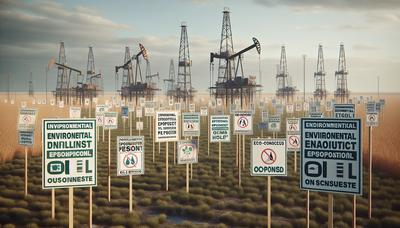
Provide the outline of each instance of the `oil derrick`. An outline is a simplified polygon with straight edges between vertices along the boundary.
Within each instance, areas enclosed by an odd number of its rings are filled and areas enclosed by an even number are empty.
[[[145,81],[148,87],[147,91],[146,89],[146,94],[145,96],[146,100],[150,100],[151,101],[154,99],[155,91],[160,90],[158,89],[159,79],[159,75],[158,71],[156,74],[151,74],[151,67],[149,59],[146,59],[146,70]],[[157,82],[155,79],[157,76]]]
[[[181,27],[180,45],[179,50],[178,69],[177,86],[175,94],[177,101],[182,101],[185,103],[186,107],[188,103],[192,101],[195,90],[192,86],[191,81],[191,67],[192,63],[190,58],[189,45],[187,30],[187,26],[185,22],[181,22]]]
[[[327,92],[326,94],[325,80],[325,76],[326,74],[324,70],[324,62],[322,45],[319,45],[318,54],[317,66],[317,70],[314,74],[315,89],[314,94],[314,99],[319,100],[325,100],[326,98]]]
[[[235,53],[233,47],[233,40],[231,26],[229,9],[225,8],[223,12],[223,19],[221,35],[220,49],[219,53],[210,53],[210,69],[213,73],[214,58],[219,58],[218,73],[218,78],[214,86],[210,86],[210,92],[216,99],[220,98],[225,100],[225,106],[228,107],[228,104],[232,104],[235,99],[240,99],[241,109],[245,103],[246,104],[253,102],[253,95],[256,91],[256,87],[261,87],[261,85],[257,85],[255,81],[249,80],[249,78],[245,77],[243,72],[242,55],[255,47],[259,55],[261,52],[260,42],[255,38],[253,38],[253,44],[246,48],[240,51]],[[236,66],[236,57],[238,58]]]
[[[131,101],[134,96],[136,104],[137,104],[140,97],[146,97],[150,94],[154,95],[154,91],[158,89],[153,88],[145,82],[143,80],[140,65],[140,56],[142,56],[144,60],[148,60],[147,51],[142,44],[139,44],[139,52],[131,57],[126,53],[129,53],[129,49],[125,48],[125,55],[124,64],[119,66],[115,66],[115,74],[118,79],[118,71],[123,68],[126,73],[126,78],[124,75],[123,81],[121,85],[121,90],[119,91],[122,99],[128,99]],[[135,64],[135,68],[133,71],[133,64]],[[130,69],[132,73],[128,73]]]
[[[170,62],[169,70],[169,74],[168,79],[164,79],[164,83],[166,86],[166,96],[170,98],[171,98],[175,96],[175,72],[173,59],[171,59]]]
[[[336,101],[342,103],[346,103],[348,102],[349,92],[347,86],[347,77],[348,73],[346,67],[346,61],[345,56],[344,45],[340,43],[340,49],[338,65],[338,69],[339,70],[335,71],[336,89],[334,95]]]
[[[56,90],[52,92],[55,96],[57,100],[62,100],[68,103],[69,105],[70,100],[70,96],[73,90],[71,86],[70,85],[72,71],[73,72],[77,73],[77,78],[78,78],[83,74],[80,70],[70,67],[66,65],[66,57],[65,53],[64,42],[60,42],[60,45],[58,63],[53,57],[50,61],[49,63],[49,67],[50,69],[53,65],[57,65],[58,70],[57,73],[57,85]]]
[[[102,89],[102,80],[101,73],[96,74],[95,69],[95,63],[94,59],[93,48],[89,47],[87,66],[86,77],[85,79],[81,78],[78,79],[75,89],[76,93],[76,98],[81,102],[79,103],[83,104],[85,98],[90,98],[91,101],[93,97],[97,97],[98,93],[103,90]]]
[[[32,72],[30,72],[29,88],[29,93],[28,93],[30,97],[33,97],[34,95],[33,83],[33,79]]]
[[[285,100],[289,102],[293,101],[293,98],[296,91],[296,88],[291,85],[291,79],[289,76],[287,68],[287,62],[286,55],[285,46],[281,46],[281,55],[279,67],[278,67],[276,76],[278,88],[276,94],[277,97]]]

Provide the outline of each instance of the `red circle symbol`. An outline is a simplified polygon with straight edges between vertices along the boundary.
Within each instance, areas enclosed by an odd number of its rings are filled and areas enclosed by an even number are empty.
[[[242,116],[238,119],[237,124],[240,128],[246,128],[248,126],[249,122],[247,118],[243,116]]]
[[[275,151],[269,148],[267,148],[263,150],[261,154],[261,158],[263,162],[267,165],[271,165],[275,162],[277,157],[276,158],[276,153],[274,152]]]
[[[291,131],[296,131],[297,129],[297,124],[291,124],[290,123],[289,128]]]
[[[289,139],[289,143],[293,146],[294,146],[298,147],[299,145],[299,138],[296,136],[290,136]]]

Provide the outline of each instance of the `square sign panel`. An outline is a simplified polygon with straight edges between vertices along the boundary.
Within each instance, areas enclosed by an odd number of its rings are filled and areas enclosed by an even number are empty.
[[[300,185],[301,189],[326,192],[345,193],[362,195],[362,168],[361,137],[361,119],[342,119],[328,118],[324,119],[314,118],[301,118],[301,168]]]
[[[60,188],[97,186],[96,141],[96,119],[45,119],[42,121],[43,127],[43,147],[42,168],[42,183],[43,189]]]
[[[166,112],[156,112],[156,119],[155,130],[156,136],[155,141],[157,142],[161,142],[178,141],[179,137],[178,117],[178,113],[174,111],[168,111]]]
[[[200,114],[198,113],[183,113],[182,116],[182,134],[184,137],[189,136],[200,136]]]
[[[234,114],[234,119],[233,123],[234,127],[234,132],[235,134],[252,135],[253,133],[253,115],[251,111],[236,111]]]
[[[144,158],[145,160],[144,151],[144,147],[145,145],[144,140],[144,136],[117,136],[117,175],[120,176],[136,175],[140,175],[144,174]]]
[[[250,172],[251,176],[286,176],[287,174],[286,145],[286,139],[251,139],[251,156],[250,160],[251,164],[251,168]]]
[[[198,151],[197,140],[182,140],[177,142],[177,163],[180,164],[188,164],[197,163],[198,161]]]
[[[230,116],[228,115],[211,115],[210,122],[210,142],[230,142]]]

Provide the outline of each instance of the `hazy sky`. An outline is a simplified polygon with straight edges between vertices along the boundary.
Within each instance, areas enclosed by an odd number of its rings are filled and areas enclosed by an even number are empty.
[[[7,75],[11,74],[11,90],[26,91],[28,87],[29,73],[33,73],[35,90],[44,90],[45,68],[51,57],[58,57],[59,41],[65,41],[67,64],[86,72],[88,46],[93,46],[96,68],[103,73],[105,90],[114,90],[114,66],[123,64],[124,49],[127,44],[133,52],[137,52],[139,41],[148,49],[153,73],[159,72],[162,79],[167,78],[170,59],[173,58],[177,69],[180,28],[181,21],[187,21],[192,65],[192,81],[195,88],[203,92],[209,85],[209,52],[218,50],[222,23],[222,11],[224,7],[230,7],[234,49],[238,51],[252,44],[252,37],[257,37],[261,44],[262,52],[260,57],[264,92],[274,92],[276,88],[276,66],[279,62],[281,45],[285,44],[288,60],[288,70],[294,85],[302,91],[303,85],[302,55],[306,53],[306,91],[314,91],[313,73],[316,69],[316,58],[319,44],[324,45],[324,51],[327,88],[331,93],[334,89],[334,72],[337,68],[340,42],[344,43],[345,47],[348,72],[348,87],[353,92],[369,92],[377,90],[376,76],[380,76],[381,92],[400,92],[400,0],[334,0],[330,1],[304,0],[256,0],[252,1],[194,0],[98,1],[26,1],[0,0],[0,91],[7,91]],[[245,75],[258,75],[259,56],[254,49],[244,55],[244,67]],[[49,72],[49,90],[54,90],[56,86],[56,70],[52,68]]]

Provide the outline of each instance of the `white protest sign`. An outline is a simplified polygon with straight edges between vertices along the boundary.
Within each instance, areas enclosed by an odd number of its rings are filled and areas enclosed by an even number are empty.
[[[309,103],[308,102],[304,102],[303,105],[303,111],[309,111]]]
[[[328,118],[324,119],[312,118],[301,118],[301,170],[300,185],[301,189],[327,192],[346,193],[362,195],[362,163],[361,140],[361,119],[344,119]]]
[[[228,115],[211,115],[210,126],[210,142],[230,142],[230,116]]]
[[[195,104],[193,103],[191,104],[189,104],[189,112],[195,112]]]
[[[236,111],[234,114],[234,122],[233,120],[234,128],[234,133],[237,134],[252,135],[253,133],[253,116],[251,111]]]
[[[117,129],[118,127],[118,113],[116,112],[105,112],[104,114],[103,125],[104,129],[108,129],[112,130],[113,129]]]
[[[153,107],[145,107],[145,116],[153,116],[155,112],[155,108]]]
[[[177,163],[180,164],[190,164],[197,163],[198,161],[197,141],[195,140],[182,140],[177,142]]]
[[[117,136],[117,176],[140,175],[144,174],[144,170],[145,162],[144,163],[145,155],[145,149],[144,136]]]
[[[42,121],[43,127],[43,143],[44,151],[42,159],[42,183],[43,189],[75,187],[82,187],[97,186],[96,132],[96,123],[95,119],[45,119]]]
[[[355,118],[355,105],[353,104],[334,104],[334,116],[335,118],[346,119],[351,119]]]
[[[273,132],[278,132],[280,131],[281,121],[281,117],[278,115],[274,115],[276,116],[269,116],[268,119],[268,131]]]
[[[21,131],[34,131],[36,122],[37,110],[35,109],[20,109],[19,113],[18,124],[18,130]]]
[[[286,176],[287,174],[286,168],[287,164],[286,155],[286,139],[251,139],[251,156],[250,160],[251,164],[250,166],[251,168],[250,172],[251,176]]]
[[[137,107],[136,110],[136,118],[142,118],[143,117],[142,108],[143,107]]]
[[[85,106],[89,106],[90,104],[90,99],[89,98],[85,98],[84,100],[84,104]]]
[[[64,101],[59,101],[58,104],[59,108],[64,108]]]
[[[53,106],[55,105],[55,100],[53,99],[50,100],[50,105]]]
[[[200,110],[200,115],[203,116],[208,116],[208,107],[201,107]]]
[[[302,111],[302,104],[300,103],[296,103],[295,111],[296,110],[298,112]]]
[[[179,139],[178,115],[178,113],[174,111],[167,111],[165,112],[156,112],[156,125],[155,123],[156,136],[155,141],[157,142],[161,142],[178,141]]]
[[[103,104],[100,104],[96,105],[96,107],[95,115],[96,115],[97,126],[103,126],[104,120],[104,113],[108,111],[108,105]]]
[[[379,116],[378,112],[370,112],[372,113],[367,113],[366,116],[366,126],[369,127],[377,127],[379,124]]]
[[[18,143],[19,145],[28,146],[33,146],[34,144],[34,132],[32,131],[18,131]]]
[[[182,136],[200,136],[200,117],[199,113],[183,113],[182,116]]]
[[[286,112],[291,114],[292,113],[294,112],[294,105],[292,104],[287,104],[286,107]]]
[[[287,144],[287,150],[290,151],[299,151],[300,149],[300,119],[298,118],[288,118],[287,121],[286,125],[286,129],[287,135],[286,134]]]
[[[81,118],[81,107],[78,107],[70,106],[69,113],[69,117],[73,119],[77,119]]]
[[[137,121],[136,124],[136,130],[143,130],[143,125],[144,127],[143,122],[144,121]]]

